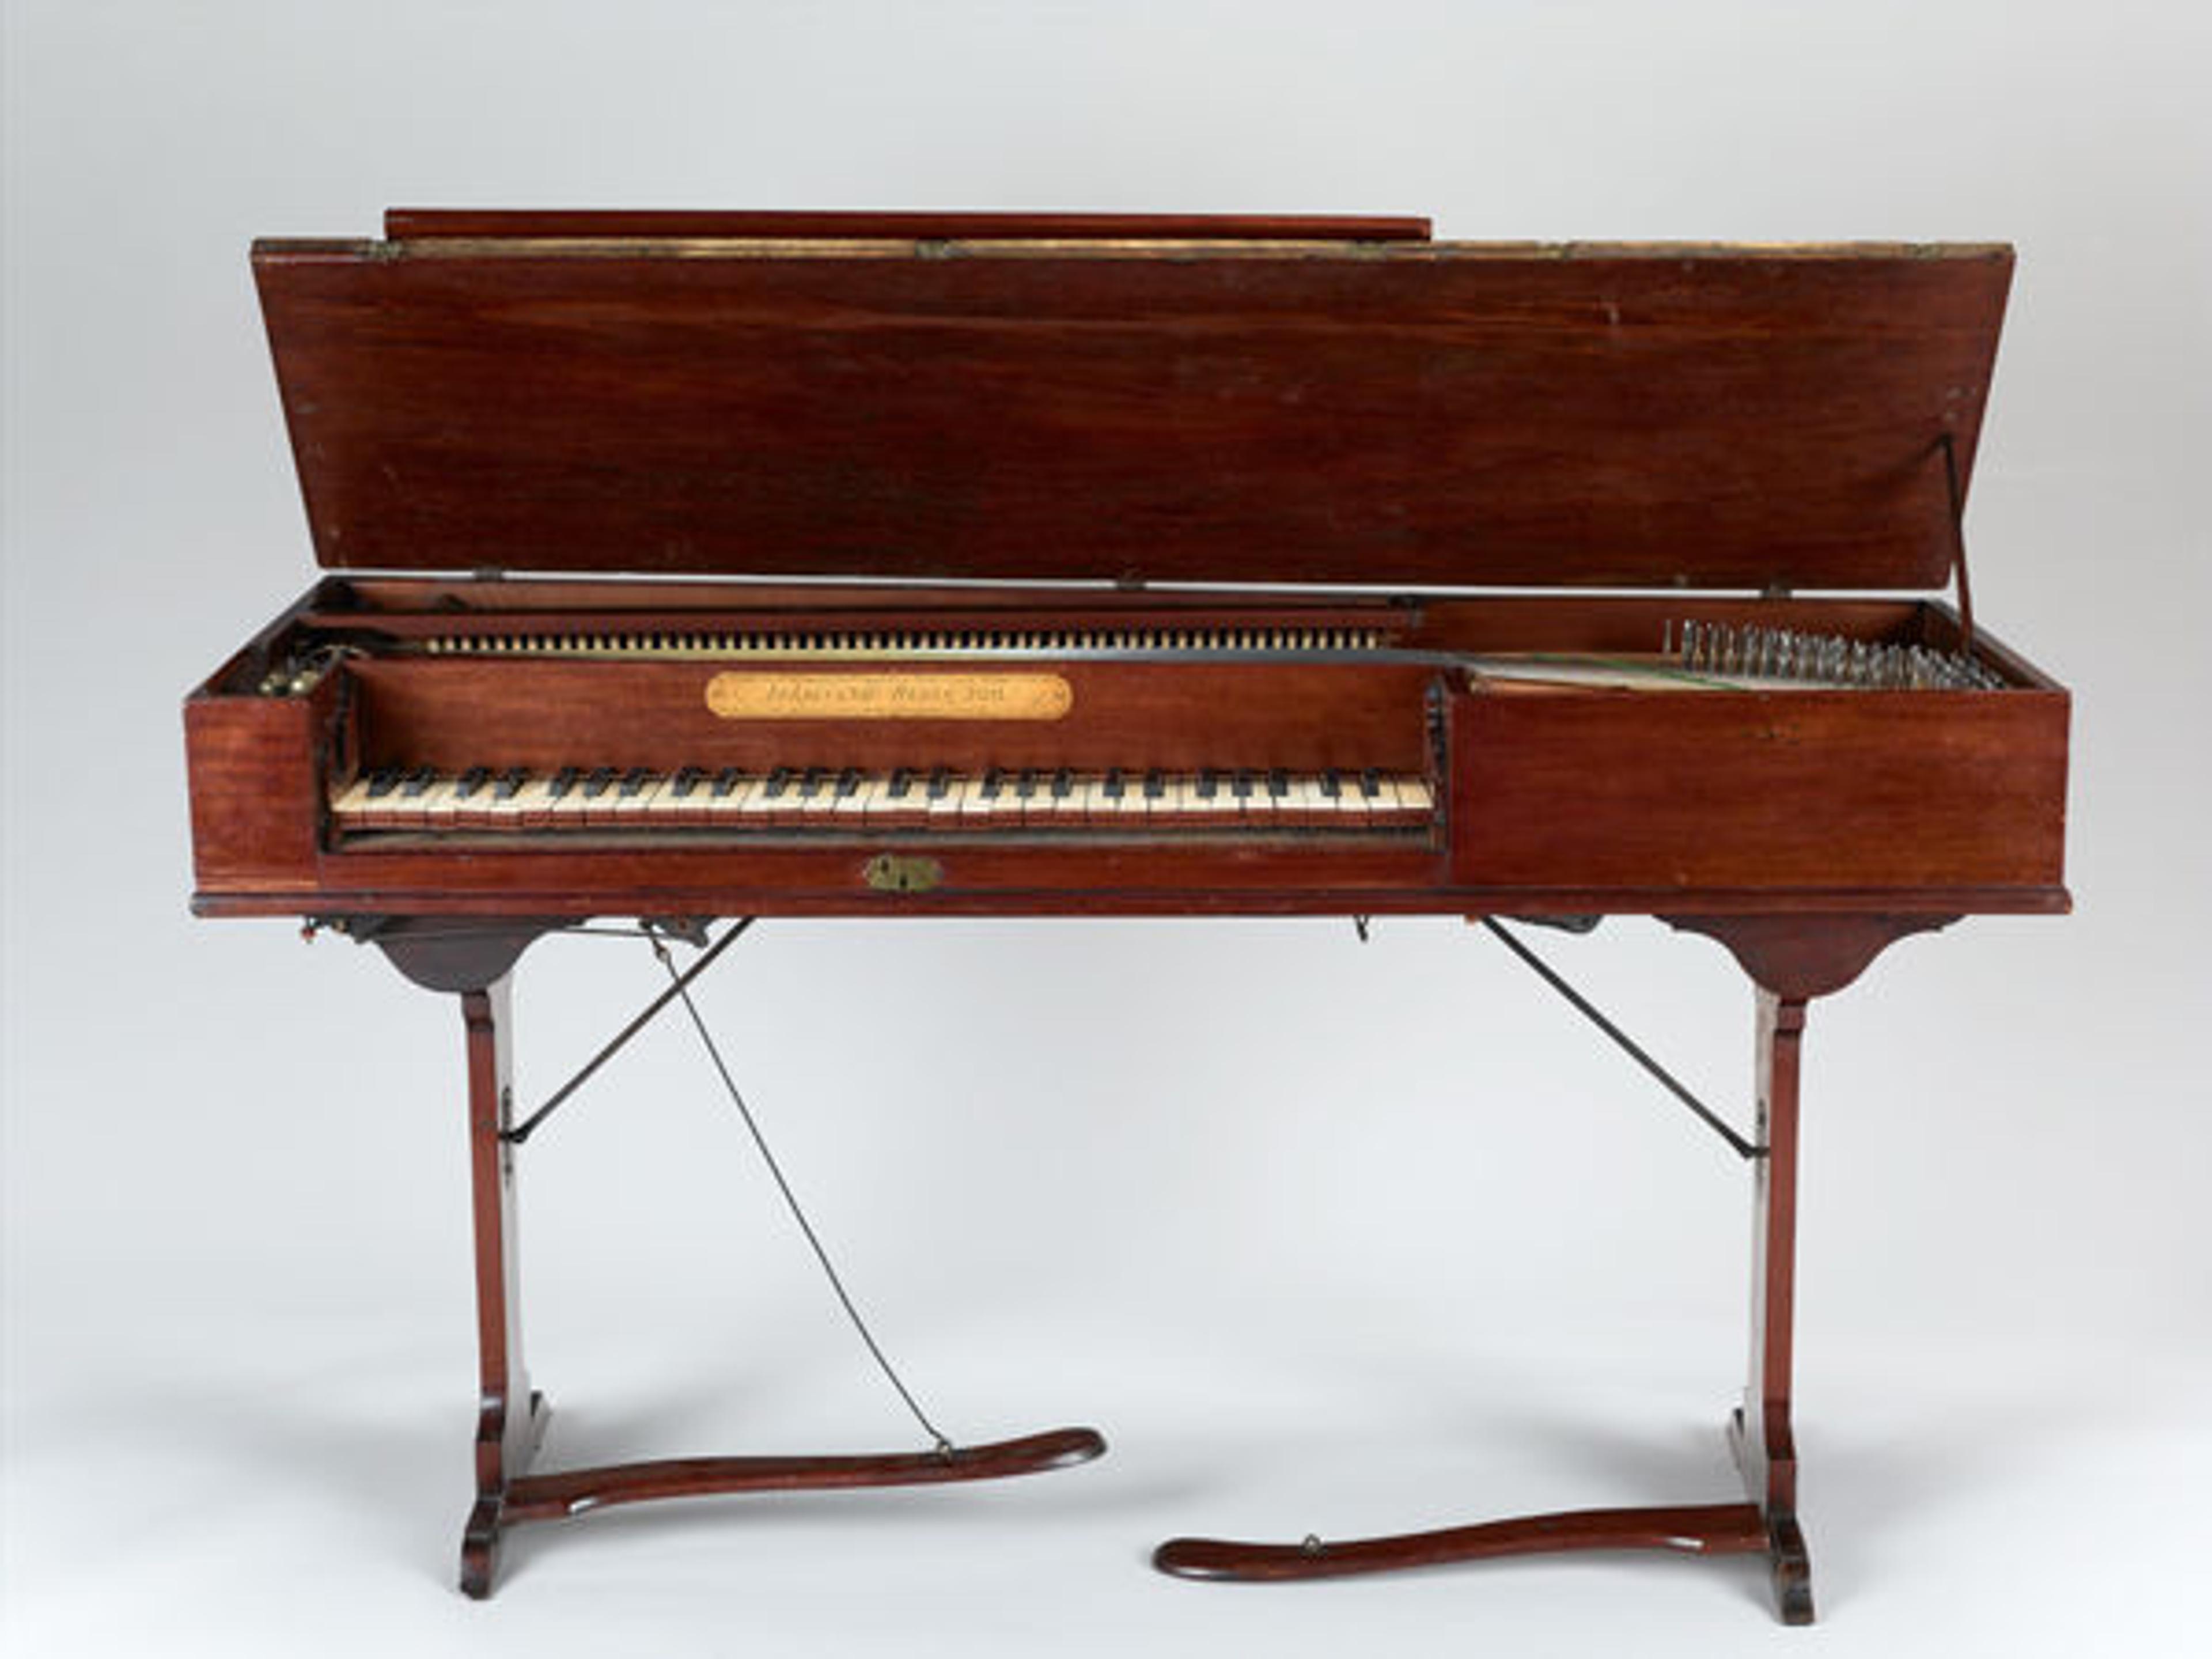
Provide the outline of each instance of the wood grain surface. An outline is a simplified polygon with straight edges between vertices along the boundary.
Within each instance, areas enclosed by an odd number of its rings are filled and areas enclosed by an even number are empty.
[[[1198,256],[1171,242],[963,248],[957,257],[921,257],[899,245],[600,241],[259,244],[254,260],[318,557],[326,567],[1396,584],[1870,588],[1941,586],[1954,551],[1940,441],[1948,434],[1970,468],[2011,264],[2008,249],[1537,249],[1416,242],[1250,246]]]

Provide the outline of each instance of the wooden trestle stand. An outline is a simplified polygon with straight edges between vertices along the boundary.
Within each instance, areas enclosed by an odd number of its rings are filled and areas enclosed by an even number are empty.
[[[1748,1149],[1754,1188],[1749,1377],[1728,1424],[1728,1441],[1747,1490],[1747,1501],[1560,1511],[1374,1539],[1271,1544],[1184,1537],[1162,1543],[1152,1558],[1160,1571],[1188,1578],[1257,1581],[1332,1577],[1550,1553],[1651,1549],[1696,1555],[1765,1553],[1783,1621],[1808,1624],[1814,1616],[1809,1559],[1797,1515],[1797,1464],[1790,1419],[1802,1036],[1810,1000],[1847,987],[1894,939],[1947,926],[1954,917],[1933,915],[1667,917],[1674,927],[1708,934],[1729,947],[1752,979],[1756,994],[1756,1127]],[[404,920],[366,929],[404,975],[429,989],[459,993],[466,1032],[469,1122],[481,1382],[475,1454],[477,1495],[463,1534],[460,1585],[473,1598],[490,1594],[502,1531],[522,1522],[562,1519],[614,1504],[714,1494],[944,1483],[1032,1473],[1091,1460],[1106,1449],[1096,1430],[1068,1427],[988,1445],[879,1455],[693,1457],[531,1474],[550,1410],[523,1364],[513,1183],[514,1118],[510,1075],[509,969],[532,940],[561,923],[412,930]]]
[[[513,1525],[571,1517],[617,1504],[720,1494],[902,1486],[979,1480],[1043,1471],[1092,1460],[1106,1449],[1103,1437],[1090,1428],[1063,1428],[998,1443],[890,1454],[688,1457],[531,1473],[550,1413],[545,1397],[531,1385],[523,1349],[514,1200],[509,969],[544,927],[437,928],[416,937],[400,921],[383,924],[376,940],[403,974],[425,988],[459,994],[465,1030],[480,1386],[475,1447],[476,1496],[465,1526],[460,1553],[459,1586],[471,1598],[487,1598],[493,1589],[502,1535]]]
[[[1742,1402],[1729,1415],[1727,1438],[1748,1495],[1744,1502],[1561,1511],[1382,1538],[1274,1545],[1193,1538],[1170,1540],[1155,1551],[1154,1565],[1171,1574],[1194,1578],[1257,1581],[1330,1577],[1534,1554],[1644,1548],[1706,1555],[1766,1553],[1778,1612],[1785,1624],[1810,1624],[1814,1617],[1809,1559],[1797,1515],[1797,1464],[1790,1419],[1801,1039],[1809,1001],[1849,985],[1893,939],[1945,926],[1954,917],[1878,915],[1850,917],[1668,917],[1671,926],[1713,936],[1729,946],[1753,978],[1757,1000],[1756,1054],[1757,1125],[1753,1144],[1753,1243],[1749,1375]]]

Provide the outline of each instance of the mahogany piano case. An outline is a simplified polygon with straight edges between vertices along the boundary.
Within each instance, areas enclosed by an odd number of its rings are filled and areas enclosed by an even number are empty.
[[[2060,908],[2067,694],[1928,592],[1950,582],[2012,258],[1998,246],[1552,246],[1434,243],[1412,222],[849,221],[837,216],[398,215],[393,240],[261,243],[253,258],[322,580],[214,674],[188,703],[199,908],[210,914],[452,910],[564,916],[653,904],[676,914],[1173,911],[2044,910]],[[1869,658],[1967,657],[1972,679],[1829,678],[1788,638],[1845,643]],[[1680,672],[1685,629],[1718,641],[1711,675]],[[781,771],[786,808],[729,800]],[[880,799],[894,772],[920,780],[917,800]],[[561,800],[507,803],[571,771]]]

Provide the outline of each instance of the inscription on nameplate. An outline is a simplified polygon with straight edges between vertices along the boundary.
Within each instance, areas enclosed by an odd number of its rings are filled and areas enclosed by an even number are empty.
[[[725,672],[711,677],[705,688],[706,706],[718,717],[732,720],[1053,720],[1065,717],[1073,704],[1073,689],[1064,676],[1050,673],[796,673],[766,672]]]

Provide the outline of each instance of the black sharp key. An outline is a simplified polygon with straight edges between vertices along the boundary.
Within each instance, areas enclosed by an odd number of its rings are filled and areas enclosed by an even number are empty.
[[[856,793],[862,780],[862,775],[857,769],[847,768],[840,773],[836,781],[835,793],[837,799],[847,799]]]
[[[489,769],[483,765],[469,768],[456,781],[454,794],[457,800],[470,799],[482,787],[489,777]]]
[[[1321,793],[1325,799],[1333,800],[1340,799],[1341,794],[1341,785],[1338,774],[1333,769],[1324,771],[1321,775],[1319,786]]]
[[[403,774],[398,767],[386,766],[376,769],[370,775],[368,796],[371,799],[380,799],[390,793],[400,782]]]
[[[1067,799],[1073,793],[1073,775],[1067,769],[1060,769],[1054,773],[1050,792],[1052,798],[1057,800]]]
[[[1232,798],[1239,801],[1249,799],[1252,793],[1252,777],[1250,773],[1240,769],[1233,775],[1231,788]]]
[[[799,798],[802,802],[811,801],[818,796],[827,779],[825,770],[819,768],[809,768],[802,775],[798,793]]]
[[[548,797],[553,799],[563,799],[573,790],[580,775],[578,769],[572,767],[562,767],[548,784]]]
[[[949,791],[948,769],[939,766],[932,770],[926,793],[927,798],[931,800],[942,799]]]
[[[886,793],[886,799],[899,800],[905,799],[911,787],[912,776],[910,769],[902,767],[894,769],[890,775]]]
[[[509,769],[501,775],[494,787],[494,799],[498,800],[512,799],[529,779],[529,773],[526,769],[517,767]]]
[[[654,775],[649,769],[634,768],[623,776],[618,791],[620,797],[633,799],[641,793],[647,781]]]
[[[979,794],[981,799],[986,801],[996,801],[1002,791],[1002,775],[999,768],[993,767],[988,769],[981,781]]]
[[[1378,769],[1370,768],[1362,773],[1360,785],[1362,795],[1370,800],[1379,799],[1381,793],[1381,781]]]
[[[711,794],[717,799],[727,797],[734,789],[744,775],[741,769],[737,768],[724,768],[716,774],[711,787]]]
[[[1125,784],[1121,769],[1110,769],[1105,775],[1103,792],[1106,799],[1119,800],[1123,798],[1125,792]]]
[[[678,769],[671,779],[671,794],[674,799],[688,799],[696,787],[702,776],[701,769],[687,765]]]
[[[1196,787],[1196,793],[1200,799],[1210,801],[1216,798],[1218,787],[1218,781],[1214,771],[1209,768],[1200,770]]]
[[[1146,774],[1143,784],[1143,796],[1149,800],[1158,800],[1164,799],[1165,792],[1165,781],[1164,775],[1160,771],[1153,770]]]
[[[765,798],[770,799],[780,799],[789,787],[791,775],[789,769],[777,766],[770,771],[764,783],[763,793]]]
[[[1287,774],[1279,769],[1269,771],[1267,787],[1270,797],[1278,800],[1286,797],[1288,791]]]
[[[409,775],[400,790],[403,798],[418,798],[424,794],[436,780],[436,769],[424,765]]]
[[[614,768],[600,767],[592,770],[585,780],[582,790],[583,798],[588,800],[596,800],[605,793],[613,781],[615,775]]]
[[[1035,769],[1024,769],[1019,775],[1016,782],[1015,793],[1018,799],[1025,801],[1033,798],[1036,791],[1037,781]]]

